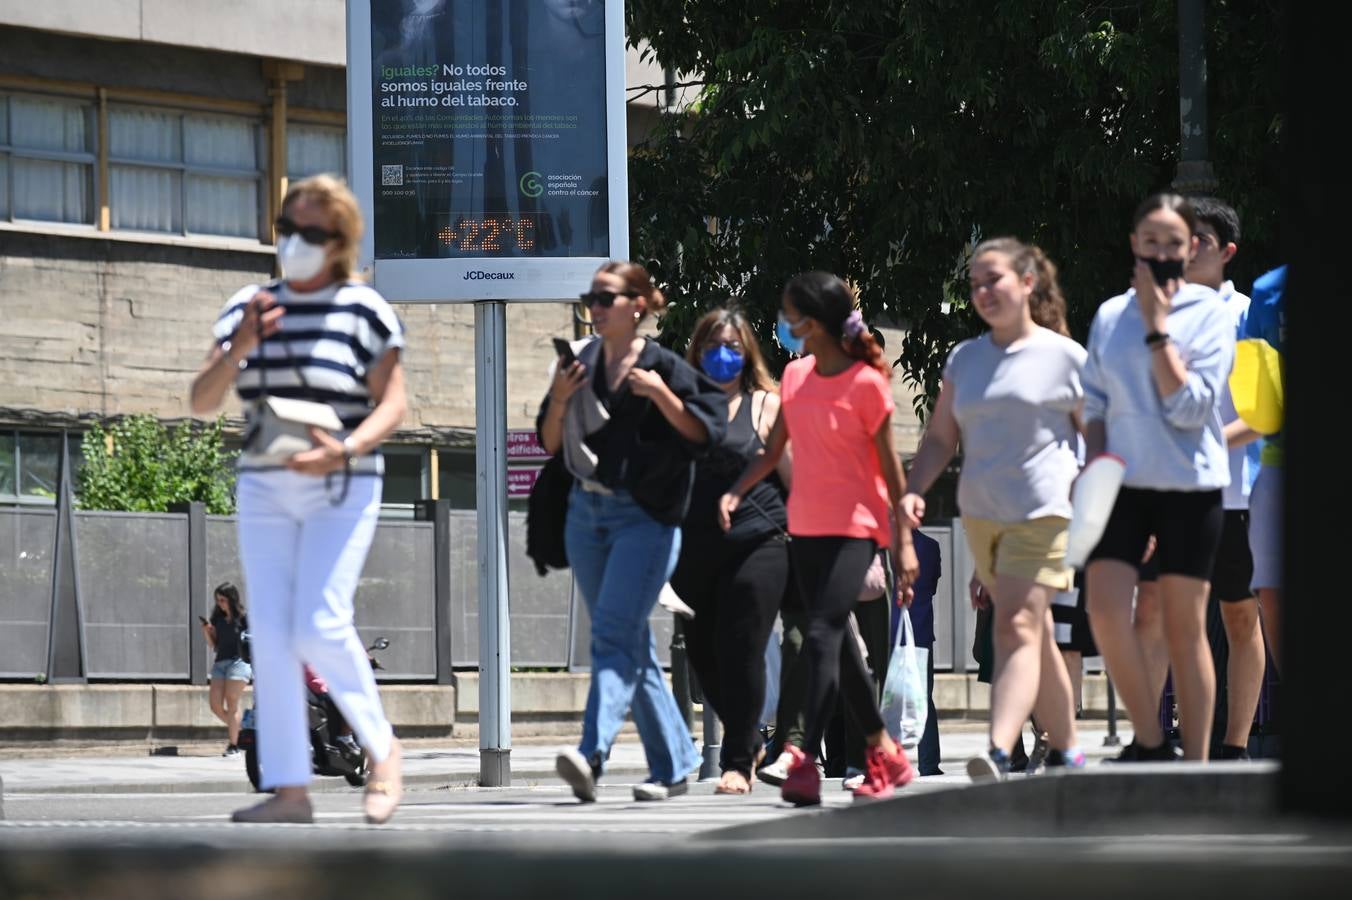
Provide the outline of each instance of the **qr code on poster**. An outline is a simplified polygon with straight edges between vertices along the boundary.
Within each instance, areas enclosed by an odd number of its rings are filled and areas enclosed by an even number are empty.
[[[402,186],[404,182],[403,179],[403,165],[382,165],[382,186]]]

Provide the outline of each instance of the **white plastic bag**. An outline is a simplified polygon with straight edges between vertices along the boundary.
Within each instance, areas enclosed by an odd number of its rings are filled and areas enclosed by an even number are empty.
[[[927,672],[929,649],[917,647],[908,609],[903,609],[883,691],[882,714],[886,728],[896,741],[908,750],[916,747],[925,729],[928,712]]]

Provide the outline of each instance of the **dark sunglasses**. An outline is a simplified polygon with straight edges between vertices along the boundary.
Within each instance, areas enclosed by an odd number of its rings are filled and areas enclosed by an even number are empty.
[[[299,234],[304,241],[311,244],[320,245],[341,236],[339,232],[331,231],[315,226],[300,227],[292,220],[284,215],[276,220],[275,225],[278,235],[284,237]]]
[[[639,296],[637,292],[623,291],[619,292],[607,291],[591,291],[580,295],[580,300],[583,305],[589,307],[597,304],[603,308],[611,308],[618,296],[624,296],[631,299]]]

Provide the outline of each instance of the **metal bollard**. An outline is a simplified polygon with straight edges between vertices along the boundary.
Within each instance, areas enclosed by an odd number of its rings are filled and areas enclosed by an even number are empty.
[[[1107,681],[1107,734],[1104,739],[1103,746],[1108,747],[1115,747],[1120,746],[1120,739],[1117,733],[1117,713],[1114,687],[1110,678]]]
[[[693,730],[693,711],[690,676],[683,631],[683,621],[681,617],[673,614],[673,629],[670,647],[670,659],[673,695],[679,710],[689,730]]]
[[[699,774],[699,780],[717,778],[721,774],[720,769],[721,741],[719,720],[712,706],[706,698],[703,707],[703,738],[702,761]]]

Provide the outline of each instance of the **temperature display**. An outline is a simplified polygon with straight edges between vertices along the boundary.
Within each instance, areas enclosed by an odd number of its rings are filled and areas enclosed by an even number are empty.
[[[438,242],[452,252],[486,256],[501,255],[534,254],[536,247],[537,231],[536,214],[491,213],[475,215],[464,213],[452,213],[447,224],[437,231]]]

